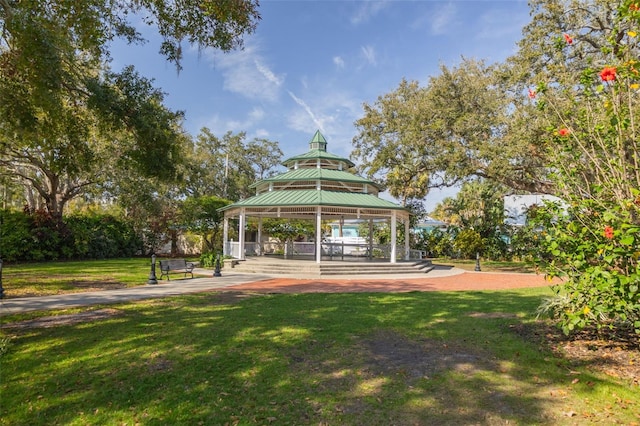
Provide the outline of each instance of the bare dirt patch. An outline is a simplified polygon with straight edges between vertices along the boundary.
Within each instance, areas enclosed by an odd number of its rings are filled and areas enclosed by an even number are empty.
[[[476,318],[486,318],[490,319],[501,318],[517,318],[517,315],[512,313],[492,312],[487,313],[483,312],[476,312],[468,314],[469,317]]]
[[[103,279],[99,281],[83,280],[72,280],[67,284],[75,289],[78,289],[84,291],[94,291],[107,290],[118,289],[127,287],[127,285],[123,283],[114,280]]]
[[[173,362],[160,354],[161,353],[155,352],[151,354],[150,359],[145,362],[146,366],[150,374],[156,373],[160,373],[170,371],[173,369]]]
[[[554,354],[569,361],[570,366],[587,366],[593,370],[630,383],[636,386],[640,386],[640,335],[635,334],[631,329],[626,333],[609,334],[605,331],[593,329],[586,329],[569,336],[564,335],[561,330],[549,322],[539,322],[535,324],[517,325],[511,325],[512,330],[527,339],[538,342],[542,345],[548,347]]]
[[[224,292],[218,292],[214,293],[208,298],[211,304],[215,305],[234,304],[255,296],[257,295],[255,293],[235,291],[226,291]]]
[[[412,341],[390,331],[378,332],[371,338],[360,342],[365,349],[365,368],[376,374],[400,374],[413,379],[428,378],[443,371],[451,370],[469,372],[480,368],[485,369],[490,367],[487,356],[479,351],[453,343],[426,339],[418,341]]]
[[[41,328],[49,328],[58,326],[69,325],[106,319],[119,315],[121,312],[116,309],[107,308],[71,314],[59,315],[43,317],[31,320],[17,322],[2,325],[2,328],[20,329]]]

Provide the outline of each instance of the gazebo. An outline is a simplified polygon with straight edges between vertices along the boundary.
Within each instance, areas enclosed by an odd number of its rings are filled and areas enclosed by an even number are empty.
[[[323,241],[322,220],[341,221],[348,219],[358,219],[368,221],[370,232],[363,251],[367,257],[372,257],[374,252],[372,236],[374,222],[385,221],[390,224],[390,240],[388,254],[389,261],[394,264],[398,258],[409,259],[409,211],[402,206],[378,197],[382,187],[376,183],[359,176],[349,171],[355,164],[349,160],[327,152],[327,141],[318,130],[309,143],[309,152],[286,159],[282,164],[289,170],[281,174],[260,181],[252,185],[256,192],[254,196],[237,202],[220,209],[224,214],[223,234],[224,246],[224,254],[242,260],[246,257],[246,226],[248,218],[258,218],[256,250],[251,250],[252,254],[263,255],[262,218],[281,218],[310,220],[315,222],[315,235],[312,248],[308,254],[319,264],[323,259],[323,245],[327,248],[327,243]],[[238,227],[238,242],[233,244],[229,239],[229,219],[237,219]],[[397,246],[397,225],[404,222],[405,231],[404,247],[399,250]]]

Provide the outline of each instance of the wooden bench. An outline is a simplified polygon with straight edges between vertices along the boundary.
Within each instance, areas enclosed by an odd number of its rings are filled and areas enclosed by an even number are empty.
[[[186,279],[187,274],[190,274],[193,279],[193,271],[195,264],[191,262],[188,262],[184,259],[170,259],[168,260],[159,260],[161,273],[160,278],[161,280],[163,276],[167,276],[167,280],[170,280],[169,275],[169,271],[176,271],[183,272]]]

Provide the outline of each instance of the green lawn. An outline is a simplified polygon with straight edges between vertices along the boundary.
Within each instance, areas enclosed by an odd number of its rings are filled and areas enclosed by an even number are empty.
[[[5,264],[2,271],[2,280],[6,298],[52,295],[57,294],[137,286],[146,284],[150,273],[151,258],[128,258],[120,259],[35,263]],[[157,277],[160,278],[160,270],[156,269]]]
[[[571,363],[542,340],[532,313],[550,289],[538,288],[513,291],[461,292],[254,295],[207,293],[103,307],[110,316],[104,319],[54,327],[5,328],[19,317],[3,317],[4,354],[0,356],[0,424],[5,425],[169,425],[302,425],[403,425],[518,424],[522,425],[639,424],[640,391],[628,378],[599,374],[589,363]],[[86,311],[79,309],[58,314]]]

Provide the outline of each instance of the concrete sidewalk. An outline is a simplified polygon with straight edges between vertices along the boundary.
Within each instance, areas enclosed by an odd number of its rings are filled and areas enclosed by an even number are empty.
[[[272,276],[253,274],[226,274],[220,277],[214,277],[172,280],[168,281],[161,281],[156,285],[145,285],[122,289],[75,293],[46,296],[5,299],[0,299],[0,316],[40,310],[65,309],[75,307],[105,304],[120,303],[130,301],[162,297],[213,290],[246,283],[272,278]]]
[[[212,271],[204,269],[197,269],[193,271],[197,275],[209,275],[209,277],[201,277],[190,279],[181,279],[169,281],[161,281],[156,285],[144,285],[136,287],[108,290],[47,296],[4,299],[0,299],[0,316],[42,310],[66,309],[76,307],[116,303],[207,291],[228,288],[242,284],[252,283],[264,280],[286,279],[281,275],[223,272],[222,277],[212,277]],[[399,275],[354,275],[342,276],[336,275],[320,278],[314,278],[314,280],[341,282],[363,280],[379,280],[388,281],[420,278],[424,279],[450,276],[464,273],[462,269],[438,266],[428,273],[405,274]],[[309,277],[292,275],[287,275],[286,280],[297,279],[309,279]]]

